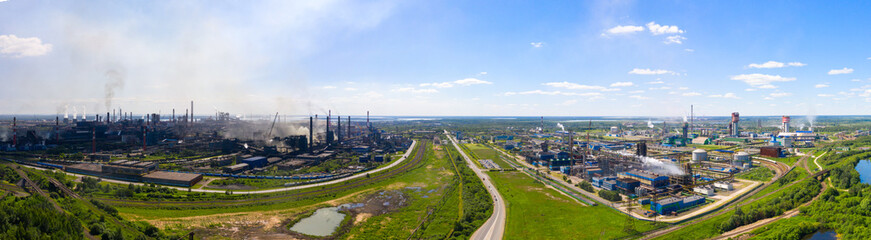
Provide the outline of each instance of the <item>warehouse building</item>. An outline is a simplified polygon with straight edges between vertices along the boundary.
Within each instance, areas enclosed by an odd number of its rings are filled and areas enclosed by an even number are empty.
[[[151,162],[144,162],[128,160],[118,160],[108,163],[110,164],[102,166],[102,172],[108,174],[132,175],[136,175],[140,176],[144,174],[148,173],[157,169],[158,164]]]
[[[630,178],[620,178],[618,179],[617,180],[617,189],[624,193],[625,194],[630,194],[634,193],[636,188],[640,186],[640,181]]]
[[[246,163],[247,164],[252,168],[258,168],[266,166],[268,162],[266,157],[258,156],[257,157],[253,157],[247,158],[242,160],[242,163]]]
[[[701,204],[705,203],[705,197],[696,195],[685,197],[684,198],[670,197],[656,201],[651,203],[650,208],[654,211],[661,215],[676,213],[684,211]]]
[[[98,175],[102,173],[102,165],[89,163],[79,163],[81,164],[77,164],[66,166],[65,169],[68,172],[87,175]]]
[[[241,163],[233,165],[229,166],[223,168],[224,172],[229,173],[237,173],[248,169],[249,165],[246,163]]]
[[[618,177],[623,178],[629,178],[637,180],[643,185],[650,186],[654,188],[659,188],[666,187],[669,183],[669,178],[666,176],[661,176],[651,173],[638,170],[631,170],[631,171],[620,173],[619,172]]]
[[[156,171],[145,175],[141,178],[143,182],[175,186],[190,187],[201,181],[203,177],[202,174],[185,173],[177,172],[160,171]]]

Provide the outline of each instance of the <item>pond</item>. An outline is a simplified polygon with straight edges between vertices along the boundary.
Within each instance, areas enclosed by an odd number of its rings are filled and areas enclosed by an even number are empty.
[[[870,184],[871,184],[871,160],[862,160],[856,165],[855,169],[860,175],[861,183]]]
[[[291,227],[290,230],[312,236],[329,236],[337,229],[345,217],[344,213],[339,212],[339,207],[330,207],[326,208],[317,209],[313,215],[303,219],[298,222]]]
[[[836,232],[831,230],[821,230],[808,237],[804,238],[807,240],[834,240],[838,239],[837,236]]]

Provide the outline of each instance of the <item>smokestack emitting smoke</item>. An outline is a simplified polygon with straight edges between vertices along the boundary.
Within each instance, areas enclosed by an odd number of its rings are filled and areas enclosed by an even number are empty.
[[[557,126],[563,131],[565,131],[564,125],[560,124],[562,123],[557,123]]]
[[[313,135],[313,121],[314,123],[313,117],[310,116],[309,136],[309,151],[312,151],[313,144],[314,140]]]
[[[59,118],[60,117],[56,116],[56,120],[55,133],[55,140],[58,141],[59,141]]]
[[[171,119],[174,124],[175,120],[175,110],[173,107],[172,112],[172,119]]]
[[[194,110],[193,112],[194,106],[194,104],[192,100],[191,102],[191,108],[190,112],[191,116],[191,122],[195,121],[194,120],[193,115],[194,117]]]
[[[370,127],[369,111],[367,111],[366,120],[366,126],[367,128]]]

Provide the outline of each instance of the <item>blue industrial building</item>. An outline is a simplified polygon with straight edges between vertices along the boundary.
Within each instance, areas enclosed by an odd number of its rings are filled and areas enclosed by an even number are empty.
[[[247,164],[253,168],[258,168],[266,166],[268,162],[266,157],[258,156],[256,157],[252,157],[242,160],[242,163],[246,163]]]
[[[617,188],[625,193],[634,193],[636,188],[640,186],[640,181],[634,179],[628,178],[621,178],[617,179]]]
[[[646,172],[635,170],[631,170],[631,171],[617,174],[620,178],[629,178],[634,179],[640,181],[642,185],[650,186],[655,188],[659,188],[666,187],[669,183],[669,178],[666,176],[661,176]]]
[[[659,200],[651,203],[650,209],[656,212],[661,215],[668,214],[674,212],[674,213],[681,212],[701,204],[705,203],[705,197],[696,195],[681,198],[671,197]]]
[[[552,159],[548,161],[548,168],[553,171],[561,170],[560,169],[560,167],[571,166],[573,161],[572,159],[565,158],[563,159]]]
[[[591,180],[591,185],[593,185],[595,187],[602,188],[602,186],[605,181],[613,180],[616,178],[612,177],[592,177]]]

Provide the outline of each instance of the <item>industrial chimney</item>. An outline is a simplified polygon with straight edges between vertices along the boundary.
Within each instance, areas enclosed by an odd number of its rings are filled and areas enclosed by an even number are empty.
[[[785,132],[789,132],[790,122],[790,116],[782,116],[782,131]]]
[[[314,138],[313,137],[313,121],[314,123],[313,117],[310,116],[309,136],[309,151],[311,151],[313,147]]]

